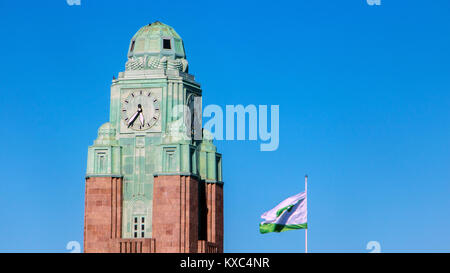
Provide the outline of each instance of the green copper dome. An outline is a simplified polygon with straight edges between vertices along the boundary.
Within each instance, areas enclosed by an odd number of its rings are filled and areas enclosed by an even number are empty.
[[[131,40],[128,53],[128,58],[133,59],[139,57],[152,56],[162,58],[160,57],[165,57],[169,59],[174,59],[185,58],[185,52],[183,42],[181,38],[175,30],[171,27],[158,21],[151,24],[144,26],[135,34]]]
[[[116,137],[116,129],[108,122],[102,125],[98,130],[98,136],[97,138],[94,142],[95,145],[115,145],[117,144]]]

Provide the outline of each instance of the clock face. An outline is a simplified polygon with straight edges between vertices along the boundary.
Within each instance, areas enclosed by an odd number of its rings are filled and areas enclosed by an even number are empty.
[[[151,91],[147,90],[134,90],[129,93],[129,95],[122,100],[122,104],[121,113],[123,122],[126,127],[135,130],[140,131],[147,130],[153,127],[157,122],[159,118],[160,114],[160,107],[159,102],[157,98]]]

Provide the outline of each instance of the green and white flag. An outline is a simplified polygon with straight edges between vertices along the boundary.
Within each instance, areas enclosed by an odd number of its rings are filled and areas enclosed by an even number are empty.
[[[261,217],[265,220],[260,223],[260,233],[279,232],[298,229],[307,229],[307,197],[305,191],[298,194],[290,197],[283,201],[271,210],[264,213]]]

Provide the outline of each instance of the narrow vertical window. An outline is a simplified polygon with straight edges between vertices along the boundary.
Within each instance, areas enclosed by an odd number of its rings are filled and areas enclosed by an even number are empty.
[[[171,43],[170,39],[163,39],[163,49],[171,49]]]
[[[141,238],[144,238],[145,236],[145,217],[141,217]]]
[[[133,40],[131,45],[130,52],[133,52],[135,45],[135,40]]]
[[[136,216],[138,217],[133,217],[133,230],[132,230],[134,238],[145,238],[145,216]]]
[[[220,157],[216,157],[216,179],[217,181],[221,181],[222,179],[221,161],[221,158]]]

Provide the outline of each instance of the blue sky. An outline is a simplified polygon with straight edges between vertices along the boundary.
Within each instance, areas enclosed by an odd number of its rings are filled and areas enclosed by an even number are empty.
[[[0,252],[66,252],[67,241],[83,241],[84,179],[88,146],[92,144],[99,126],[108,120],[110,83],[113,75],[123,70],[130,38],[143,25],[158,20],[174,27],[184,40],[191,72],[203,86],[203,104],[234,105],[280,105],[280,146],[276,152],[260,152],[258,141],[219,141],[215,143],[224,156],[225,206],[225,252],[304,252],[304,231],[259,235],[258,228],[261,214],[285,198],[304,189],[303,176],[309,174],[309,248],[311,252],[367,252],[366,243],[379,240],[383,252],[419,252],[450,251],[450,203],[450,144],[450,1],[382,0],[381,6],[368,6],[365,0],[343,1],[136,1],[99,1],[81,0],[81,6],[68,6],[64,0],[53,1],[0,1],[0,90],[1,128],[0,245]]]

